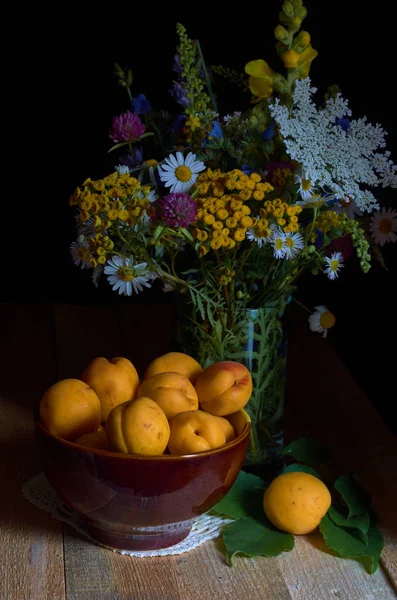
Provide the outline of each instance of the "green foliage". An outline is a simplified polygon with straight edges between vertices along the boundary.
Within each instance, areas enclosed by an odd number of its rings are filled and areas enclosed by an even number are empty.
[[[384,545],[383,537],[379,529],[372,525],[367,532],[367,542],[363,541],[357,534],[357,530],[353,528],[339,526],[334,522],[328,514],[322,520],[319,527],[321,532],[328,547],[335,551],[341,556],[347,558],[353,558],[363,563],[369,574],[375,573],[379,566],[379,561]]]
[[[311,465],[315,465],[327,463],[329,460],[329,452],[317,441],[311,438],[303,437],[296,440],[283,449],[283,454],[286,456],[290,456],[301,462]]]
[[[368,509],[371,503],[371,497],[367,490],[360,485],[357,479],[357,475],[353,473],[347,473],[342,475],[335,481],[334,486],[335,488],[341,495],[348,508],[349,512],[348,516],[353,517],[365,513]]]
[[[235,520],[224,528],[222,535],[228,564],[232,567],[232,560],[235,555],[274,557],[286,551],[291,551],[294,546],[294,537],[275,528],[268,521],[263,510],[263,495],[266,488],[264,480],[241,470],[234,484],[226,496],[210,512]],[[384,546],[382,534],[376,526],[374,513],[370,506],[370,495],[357,481],[353,474],[347,473],[335,479],[333,486],[340,494],[346,506],[341,505],[339,501],[334,501],[329,510],[320,523],[319,529],[327,546],[342,557],[355,559],[362,563],[370,575],[375,573],[379,566],[380,557]],[[300,438],[288,446],[289,450],[285,455],[309,458],[312,463],[323,462],[328,454],[316,441],[309,438]],[[283,473],[296,472],[308,473],[321,479],[320,473],[307,464],[293,463],[285,467]]]
[[[223,533],[223,539],[226,549],[228,564],[232,567],[232,560],[235,555],[244,555],[248,557],[262,556],[267,557],[275,557],[286,551],[291,551],[294,547],[294,536],[280,531],[256,520],[251,518],[244,518],[227,525]]]

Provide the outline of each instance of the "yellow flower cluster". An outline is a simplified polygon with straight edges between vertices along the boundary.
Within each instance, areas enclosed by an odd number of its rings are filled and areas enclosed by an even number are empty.
[[[336,229],[341,226],[341,216],[334,211],[332,209],[321,214],[316,220],[314,228],[319,230],[323,233],[329,233],[332,229]],[[312,235],[311,241],[314,243],[318,235],[314,232]]]
[[[261,237],[268,237],[270,234],[269,226],[272,221],[282,228],[284,232],[297,232],[299,229],[298,216],[302,211],[301,206],[297,205],[292,206],[282,201],[279,197],[271,201],[267,199],[264,203],[264,207],[260,211],[260,218],[256,227],[261,230],[268,231],[268,235],[264,235]]]
[[[70,197],[69,202],[70,206],[78,206],[80,222],[85,223],[93,216],[95,230],[100,233],[118,221],[126,222],[130,226],[134,225],[146,210],[150,203],[147,197],[150,192],[150,186],[142,186],[138,180],[128,174],[121,174],[115,172],[101,180],[92,180],[88,178]]]
[[[107,259],[106,256],[107,252],[113,250],[114,244],[112,240],[108,236],[101,233],[97,233],[94,237],[89,238],[88,242],[88,246],[91,256],[88,262],[90,266],[94,268],[98,265],[104,265]]]
[[[257,219],[251,216],[251,209],[247,204],[248,200],[263,201],[266,193],[272,191],[273,187],[268,182],[262,182],[259,174],[253,173],[249,176],[237,169],[226,173],[216,170],[208,169],[200,174],[195,185],[197,191],[196,200],[198,213],[195,234],[197,240],[202,243],[200,247],[200,254],[205,255],[210,249],[217,250],[222,247],[228,249],[234,248],[237,243],[241,243],[245,239],[247,229],[256,225]]]

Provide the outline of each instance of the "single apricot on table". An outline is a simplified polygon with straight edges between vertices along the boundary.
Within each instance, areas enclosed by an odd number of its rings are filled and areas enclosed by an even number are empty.
[[[309,534],[319,525],[321,520],[327,512],[331,504],[331,495],[326,485],[319,478],[304,472],[288,472],[280,475],[274,479],[264,493],[264,510],[267,517],[275,527],[286,532],[297,535]]]
[[[170,426],[164,411],[152,399],[145,397],[140,398],[118,405],[109,413],[105,428],[111,450],[119,452],[146,455],[161,455],[166,450],[170,434]]]
[[[213,449],[223,446],[226,442],[226,437],[225,430],[216,417],[200,410],[194,410],[178,413],[170,422],[170,437],[168,447],[171,454],[179,455],[190,454]]]
[[[58,381],[48,388],[40,402],[39,409],[39,414],[40,420],[50,433],[65,440],[71,441],[82,435],[94,432],[99,428],[101,417],[101,405],[98,397],[94,390],[86,383],[80,380],[71,378]]]
[[[94,389],[101,403],[101,421],[106,422],[108,415],[113,408],[119,404],[131,400],[135,397],[139,384],[139,376],[133,364],[128,359],[121,357],[115,357],[109,360],[103,357],[97,357],[91,361],[82,374],[82,379]]]
[[[192,357],[184,353],[178,352],[170,352],[156,358],[151,361],[144,374],[144,380],[159,373],[168,372],[176,372],[184,375],[194,384],[199,374],[202,370],[202,368],[198,362]]]
[[[150,398],[156,402],[164,411],[168,419],[172,418],[177,414],[181,412],[198,409],[198,398],[196,390],[190,380],[184,375],[174,372],[163,372],[152,376],[142,382],[138,390],[136,397],[145,396]]]
[[[246,366],[241,363],[233,361],[219,361],[209,366],[200,373],[197,379],[195,386],[198,396],[200,408],[205,411],[214,415],[221,416],[226,416],[239,410],[245,406],[251,397],[253,385],[250,372]]]

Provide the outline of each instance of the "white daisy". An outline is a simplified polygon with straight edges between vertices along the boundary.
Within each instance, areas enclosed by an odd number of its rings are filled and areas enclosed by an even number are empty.
[[[304,238],[300,233],[296,232],[289,232],[285,234],[285,255],[286,259],[292,259],[296,257],[304,247]]]
[[[329,278],[329,279],[333,280],[338,276],[338,272],[343,266],[343,257],[341,252],[335,252],[329,257],[325,257],[325,261],[328,265],[324,272]]]
[[[303,201],[310,201],[316,192],[316,188],[312,183],[310,179],[306,179],[303,173],[296,173],[295,176],[295,182],[299,184],[299,192],[301,197]]]
[[[164,182],[166,187],[170,187],[170,192],[188,192],[197,179],[199,173],[205,169],[204,163],[196,160],[196,155],[191,152],[189,152],[185,158],[181,152],[176,152],[176,155],[171,154],[166,158],[162,167],[158,167],[158,170],[161,181]]]
[[[343,200],[339,199],[337,204],[334,207],[335,212],[338,214],[345,213],[349,219],[354,219],[358,216],[363,216],[363,212],[359,209],[355,201],[351,200],[352,199],[347,200]]]
[[[286,253],[286,246],[285,241],[286,235],[283,231],[278,229],[279,230],[274,231],[271,240],[273,246],[274,256],[277,258],[284,258]]]
[[[119,173],[119,175],[125,174],[129,174],[130,173],[130,169],[128,166],[119,164],[115,166],[115,170]]]
[[[381,211],[374,213],[371,218],[369,229],[375,241],[382,246],[387,242],[395,242],[397,238],[395,233],[397,230],[397,212],[383,207]]]
[[[122,257],[117,255],[108,260],[103,272],[108,275],[108,280],[114,291],[118,290],[118,293],[130,296],[133,292],[138,293],[143,290],[143,286],[150,288],[151,284],[150,281],[156,278],[156,274],[150,273],[147,269],[147,263],[145,262],[134,265],[134,257]]]
[[[250,242],[255,241],[259,247],[267,243],[271,240],[269,229],[264,229],[256,227],[249,227],[246,232],[246,237]]]
[[[72,242],[70,246],[70,251],[73,261],[76,266],[81,266],[82,269],[89,268],[89,264],[88,262],[90,258],[90,254],[87,243]]]
[[[75,222],[78,236],[83,236],[87,238],[95,235],[94,218],[95,217],[90,217],[87,221],[83,222],[81,222],[79,214],[78,213],[75,217]]]
[[[323,338],[327,337],[328,330],[335,324],[336,320],[334,315],[330,312],[326,306],[321,305],[315,307],[315,311],[311,314],[308,320],[310,328],[313,332],[323,333]]]

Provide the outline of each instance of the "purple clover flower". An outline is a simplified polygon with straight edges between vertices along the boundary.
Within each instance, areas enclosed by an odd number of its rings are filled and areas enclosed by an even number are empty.
[[[128,111],[123,113],[118,117],[113,117],[112,126],[109,136],[115,143],[126,142],[132,142],[139,138],[145,131],[145,127],[137,114]]]
[[[174,192],[162,197],[154,202],[153,206],[156,211],[152,218],[154,219],[159,219],[166,225],[174,227],[182,227],[186,228],[191,224],[197,220],[197,210],[195,201],[187,194]]]

